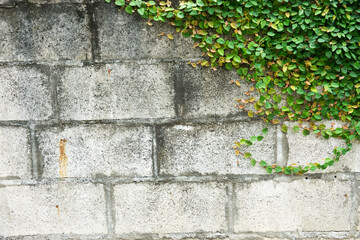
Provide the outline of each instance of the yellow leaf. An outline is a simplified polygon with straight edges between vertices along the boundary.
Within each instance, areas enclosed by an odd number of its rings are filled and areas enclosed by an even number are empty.
[[[290,13],[288,12],[285,13],[285,14],[288,19],[290,17]]]
[[[253,116],[253,111],[248,111],[248,115],[251,119]]]
[[[239,81],[238,79],[236,82],[235,82],[237,86],[241,86],[240,82]]]
[[[172,40],[173,39],[174,39],[173,35],[171,34],[167,34],[168,38]]]
[[[280,121],[277,119],[275,119],[271,122],[274,124],[278,124]]]
[[[204,59],[201,63],[202,66],[208,66],[206,67],[210,66],[209,62],[205,60]]]
[[[288,68],[287,65],[284,65],[283,68],[283,72],[286,72]]]

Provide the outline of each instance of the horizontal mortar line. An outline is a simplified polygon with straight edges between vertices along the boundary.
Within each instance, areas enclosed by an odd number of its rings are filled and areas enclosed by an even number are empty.
[[[106,234],[94,234],[90,235],[84,234],[66,234],[56,233],[52,234],[45,234],[25,235],[15,235],[1,238],[3,237],[0,234],[0,239],[3,240],[11,239],[12,240],[16,239],[18,240],[31,238],[29,239],[42,239],[43,236],[45,240],[46,239],[75,239],[79,238],[84,240],[87,239],[95,240],[97,239],[101,240],[105,239],[109,239],[108,235]]]
[[[66,67],[69,66],[80,67],[92,65],[113,64],[127,64],[131,63],[135,64],[144,65],[148,64],[151,65],[161,63],[184,62],[196,62],[200,60],[204,60],[206,58],[188,58],[175,57],[171,58],[150,58],[128,59],[121,59],[99,60],[66,60],[60,61],[62,60],[54,61],[31,61],[33,60],[25,61],[1,61],[0,66],[33,66],[37,65],[56,66],[62,66]]]
[[[241,239],[253,237],[258,237],[256,238],[262,237],[277,238],[281,239],[286,238],[311,238],[315,237],[316,238],[320,236],[323,237],[327,238],[329,237],[333,238],[342,237],[348,237],[350,236],[349,231],[336,231],[331,230],[327,231],[311,231],[313,232],[308,231],[304,232],[305,231],[298,232],[300,231],[290,231],[258,232],[253,232],[247,231],[241,232],[237,232],[233,234],[229,234],[229,237],[232,238],[241,237]]]
[[[68,184],[77,183],[109,184],[120,185],[118,184],[141,183],[182,183],[186,182],[191,183],[196,183],[217,182],[222,183],[231,182],[235,184],[247,183],[253,183],[267,181],[285,182],[289,183],[300,180],[305,180],[303,176],[286,176],[272,175],[265,173],[263,174],[247,174],[237,175],[233,174],[223,175],[205,175],[199,176],[195,175],[181,176],[160,176],[156,178],[151,176],[147,177],[136,177],[106,176],[62,178],[44,178],[39,180],[5,179],[0,179],[0,186],[36,185],[45,185],[65,183],[70,183]],[[308,175],[306,181],[317,180],[323,180],[324,175],[335,175],[333,174],[326,173],[322,174],[313,174],[313,176]],[[343,180],[331,178],[325,181],[333,182],[336,181],[348,181],[354,178],[358,173],[347,173],[348,179],[343,179]]]
[[[237,116],[225,117],[218,116],[214,117],[188,118],[169,118],[147,119],[143,118],[129,119],[114,119],[92,120],[60,120],[52,119],[54,120],[32,121],[0,121],[0,126],[24,126],[33,125],[36,127],[53,127],[65,125],[70,125],[93,124],[118,124],[128,126],[135,125],[158,125],[165,124],[171,125],[178,124],[176,125],[187,124],[185,125],[197,124],[201,125],[202,124],[226,123],[247,122],[256,122],[261,121],[260,118],[248,118],[246,114],[241,113]]]
[[[224,232],[225,233],[219,232],[190,232],[170,233],[160,233],[162,234],[154,233],[145,233],[133,232],[131,233],[124,233],[116,234],[116,238],[119,239],[164,239],[164,237],[169,238],[179,239],[186,238],[194,238],[192,237],[201,238],[210,238],[219,237],[221,238],[228,237],[228,234]]]
[[[223,233],[219,232],[192,232],[170,233],[164,233],[160,234],[154,233],[137,233],[139,232],[130,233],[116,234],[116,238],[121,239],[164,239],[164,237],[172,238],[176,239],[197,237],[198,238],[212,238],[216,237],[223,238],[227,237],[234,238],[240,237],[244,238],[249,237],[265,237],[286,238],[301,237],[299,238],[308,237],[319,237],[320,234],[322,238],[323,237],[336,237],[333,235],[342,235],[339,237],[348,237],[350,232],[342,231],[329,231],[309,232],[287,231],[280,231],[278,232],[241,232],[230,234]],[[67,239],[70,238],[93,239],[101,239],[109,237],[107,234],[95,234],[91,235],[81,234],[44,234],[42,235],[24,235],[10,236],[7,238],[11,239],[16,236],[18,239],[30,237],[39,236],[51,239],[53,237],[59,237]]]

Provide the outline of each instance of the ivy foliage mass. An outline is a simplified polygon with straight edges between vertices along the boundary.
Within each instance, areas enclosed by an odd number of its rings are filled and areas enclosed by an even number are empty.
[[[261,117],[268,124],[282,124],[282,130],[287,133],[288,127],[283,121],[294,121],[298,122],[293,131],[302,131],[304,135],[313,133],[326,139],[335,138],[344,139],[347,147],[334,149],[334,157],[325,159],[323,163],[310,163],[305,166],[282,166],[270,165],[264,161],[252,159],[251,153],[240,152],[242,145],[249,146],[262,139],[267,132],[267,128],[262,130],[262,134],[236,142],[235,153],[249,159],[252,165],[260,164],[269,173],[275,172],[289,174],[300,174],[318,169],[325,169],[332,165],[351,149],[353,140],[360,140],[360,61],[360,2],[356,0],[233,0],[204,0],[182,1],[175,7],[168,1],[116,0],[113,2],[130,14],[136,13],[151,21],[159,21],[171,23],[184,37],[191,37],[195,42],[195,46],[201,48],[206,58],[198,64],[215,69],[223,67],[229,70],[236,70],[242,79],[253,82],[260,96],[258,99],[239,99],[240,103],[254,104],[255,111],[246,110],[244,106],[238,106],[248,112],[249,117]],[[328,127],[318,122],[322,120],[341,120],[344,124],[339,128]]]

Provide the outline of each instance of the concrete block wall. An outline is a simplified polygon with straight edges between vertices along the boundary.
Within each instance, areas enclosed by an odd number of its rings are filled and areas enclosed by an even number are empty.
[[[243,81],[238,88],[228,82],[239,78],[234,72],[190,67],[187,62],[202,59],[201,51],[193,49],[191,40],[181,38],[169,24],[159,24],[149,27],[144,19],[121,12],[115,7],[100,0],[0,0],[0,239],[216,239],[358,239],[360,235],[359,211],[360,155],[359,145],[340,163],[326,171],[300,176],[268,175],[264,170],[235,155],[232,148],[234,141],[258,134],[264,125],[260,119],[249,119],[246,113],[235,108],[236,99],[257,95],[250,91],[251,85]],[[255,157],[277,164],[303,163],[321,159],[341,142],[323,140],[295,133],[283,134],[278,126],[271,126],[265,140],[249,149]],[[175,34],[174,41],[159,35],[163,32]],[[60,175],[59,158],[68,162]],[[60,139],[66,139],[66,145],[60,146]]]

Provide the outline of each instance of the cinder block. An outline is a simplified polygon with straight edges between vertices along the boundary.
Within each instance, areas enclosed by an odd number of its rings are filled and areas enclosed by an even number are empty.
[[[243,138],[249,139],[253,135],[259,135],[265,126],[262,122],[257,122],[244,122],[217,124],[185,125],[178,125],[161,128],[158,135],[159,139],[157,144],[158,148],[158,157],[160,164],[160,173],[164,175],[170,175],[213,174],[263,174],[266,172],[259,167],[255,167],[251,166],[250,161],[244,157],[236,156],[233,147],[235,146],[234,141],[239,141]],[[268,133],[263,140],[254,144],[253,146],[241,149],[244,152],[250,152],[256,160],[265,160],[271,163],[275,163],[276,137],[276,128],[270,128]],[[239,166],[236,165],[239,160]]]
[[[174,37],[177,45],[178,54],[179,52],[179,57],[183,59],[198,59],[202,57],[203,57],[203,53],[199,47],[195,48],[194,49],[194,45],[195,41],[190,38],[191,37],[187,38],[184,37],[180,34],[173,35],[175,36]]]
[[[130,15],[124,11],[119,12],[119,8],[112,4],[102,4],[96,8],[96,18],[98,23],[99,33],[99,43],[101,59],[105,60],[110,59],[131,59],[154,58],[169,58],[177,56],[175,41],[168,39],[167,34],[170,33],[174,34],[176,32],[174,27],[168,24],[152,21],[153,25],[149,27],[146,23],[147,19],[143,19],[136,13]]]
[[[15,66],[13,67],[0,67],[0,80],[1,84],[0,91],[0,112],[2,113],[0,116],[0,120],[4,121],[9,120],[47,120],[53,116],[52,102],[54,98],[51,83],[47,75],[48,73],[45,67],[29,67]]]
[[[27,179],[31,178],[31,164],[32,166],[31,158],[29,136],[30,134],[28,129],[21,127],[13,127],[1,126],[0,129],[0,178],[16,178]]]
[[[72,4],[59,4],[43,5],[27,4],[21,3],[18,7],[10,9],[0,9],[0,18],[1,20],[0,27],[2,34],[0,38],[0,45],[3,50],[0,55],[0,61],[24,61],[35,60],[46,61],[69,60],[84,60],[91,59],[91,36],[88,25],[89,21],[86,12],[85,6]]]
[[[55,128],[38,132],[37,135],[39,146],[40,156],[44,163],[43,174],[43,178],[58,178],[60,174],[59,163],[59,151],[60,139],[66,139],[65,152],[68,161],[66,173],[68,177],[94,177],[98,175],[115,176],[152,176],[152,135],[150,127],[121,127],[114,125],[85,125],[81,126],[67,127],[63,129]]]
[[[18,7],[10,8],[0,8],[0,30],[1,34],[0,39],[0,62],[9,61],[17,61],[30,60],[33,55],[33,42],[31,38],[30,27],[29,14],[24,5],[19,5]],[[5,1],[4,3],[6,7],[9,4],[15,6],[15,1]]]
[[[217,183],[162,183],[158,184],[148,183],[134,183],[130,184],[118,185],[114,187],[116,227],[116,233],[120,234],[133,233],[170,233],[211,232],[222,232],[227,230],[227,224],[225,211],[227,200],[225,185]]]
[[[349,181],[327,181],[316,179],[307,180],[302,179],[289,182],[279,182],[271,180],[240,184],[235,185],[236,205],[236,211],[234,223],[234,228],[235,232],[266,232],[289,231],[350,231],[350,223],[351,189]]]
[[[105,211],[105,199],[103,185],[59,183],[60,184],[29,186],[10,186],[0,188],[0,235],[5,237],[10,236],[33,235],[58,234],[82,234],[86,235],[97,234],[107,234]]]
[[[117,119],[146,118],[166,118],[175,116],[174,105],[174,97],[172,65],[168,64],[140,65],[130,63],[128,64],[111,64],[94,67],[72,68],[66,68],[60,80],[60,86],[58,90],[59,96],[59,105],[61,118],[67,120],[71,119],[78,120]]]
[[[242,113],[247,115],[245,111],[241,110],[237,107],[240,104],[235,99],[249,99],[252,97],[258,98],[256,90],[252,92],[251,91],[252,84],[244,80],[240,80],[240,87],[234,84],[230,84],[230,80],[239,80],[240,76],[235,71],[231,71],[220,69],[215,71],[208,68],[202,67],[193,68],[190,64],[182,64],[180,72],[178,76],[178,81],[182,81],[184,88],[184,102],[183,113],[185,117],[192,118],[207,116],[225,116],[234,115]],[[242,104],[249,110],[254,110],[253,104]]]
[[[333,158],[334,154],[333,151],[335,147],[345,147],[346,145],[345,140],[332,138],[328,139],[329,140],[325,139],[321,136],[317,136],[311,132],[307,137],[302,134],[302,130],[296,133],[292,131],[292,127],[297,124],[287,122],[286,124],[289,126],[287,135],[288,147],[289,150],[288,155],[288,163],[289,165],[294,163],[300,165],[305,165],[308,163],[312,163],[316,162],[321,164],[325,163],[324,158]],[[360,144],[357,142],[353,142],[353,149],[344,156],[340,158],[339,162],[335,162],[334,166],[328,167],[325,171],[321,170],[314,171],[315,173],[320,172],[360,172],[360,164],[359,160]],[[330,122],[325,122],[326,127],[331,127]],[[341,127],[342,123],[338,123],[333,127]]]
[[[91,59],[91,34],[89,28],[89,20],[86,12],[85,5],[65,4],[55,4],[51,5],[31,5],[30,11],[30,15],[32,30],[32,34],[34,41],[34,51],[37,60],[42,60],[46,61],[55,60],[87,60]]]

